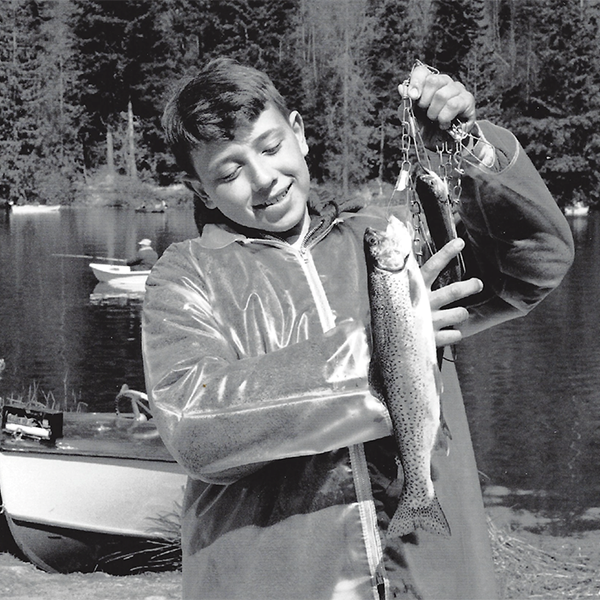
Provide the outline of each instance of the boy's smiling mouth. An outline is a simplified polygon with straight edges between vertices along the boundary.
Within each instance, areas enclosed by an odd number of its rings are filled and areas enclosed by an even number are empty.
[[[264,202],[260,204],[254,205],[253,209],[258,210],[265,209],[269,207],[279,203],[286,198],[292,186],[291,182],[284,190],[278,193],[271,196]]]

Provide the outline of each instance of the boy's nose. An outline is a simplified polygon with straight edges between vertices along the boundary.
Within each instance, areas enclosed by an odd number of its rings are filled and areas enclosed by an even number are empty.
[[[275,182],[277,177],[275,171],[263,160],[257,159],[251,163],[251,184],[254,191],[260,191],[272,187]]]

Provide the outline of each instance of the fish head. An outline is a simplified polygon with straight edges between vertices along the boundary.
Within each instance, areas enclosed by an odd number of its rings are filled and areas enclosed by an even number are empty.
[[[429,186],[437,198],[441,200],[447,200],[449,197],[449,190],[447,180],[441,178],[438,174],[433,171],[428,169],[424,169],[425,173],[419,177]]]
[[[385,271],[396,272],[403,270],[406,266],[409,257],[412,251],[413,236],[407,225],[392,215],[388,221],[387,227],[384,232],[368,227],[365,231],[364,237],[365,251],[368,263],[375,267]]]

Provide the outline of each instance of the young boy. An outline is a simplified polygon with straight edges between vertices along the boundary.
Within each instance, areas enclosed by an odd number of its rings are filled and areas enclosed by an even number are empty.
[[[435,486],[453,533],[449,539],[419,531],[400,539],[386,539],[386,529],[401,492],[388,413],[369,388],[369,315],[363,242],[365,227],[384,228],[388,212],[371,208],[340,214],[334,202],[317,211],[309,201],[308,149],[301,115],[290,110],[265,74],[226,59],[214,60],[179,90],[166,108],[164,122],[168,139],[195,192],[200,237],[172,245],[158,261],[148,281],[143,318],[143,348],[147,386],[156,420],[167,447],[189,474],[182,515],[183,598],[279,600],[413,598],[494,598],[494,577],[478,478],[460,394],[453,379],[445,382],[444,411],[452,436],[449,455],[434,458]],[[461,336],[527,312],[561,281],[571,262],[573,249],[569,228],[541,179],[511,134],[486,122],[476,123],[473,97],[460,84],[423,66],[413,70],[407,94],[422,108],[426,125],[445,128],[458,116],[476,136],[487,137],[485,163],[465,157],[460,213],[467,243],[464,254],[474,277],[430,293],[438,345],[457,342]],[[461,240],[450,243],[422,267],[427,284],[462,248]],[[449,302],[469,298],[473,307],[444,309]]]

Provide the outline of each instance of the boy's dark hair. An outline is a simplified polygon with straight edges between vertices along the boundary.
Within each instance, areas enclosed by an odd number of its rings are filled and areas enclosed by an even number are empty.
[[[230,58],[221,57],[210,61],[195,75],[184,82],[166,106],[162,121],[167,140],[174,154],[178,164],[190,177],[197,178],[190,156],[190,151],[201,143],[223,140],[233,140],[237,129],[254,122],[270,101],[286,118],[290,113],[283,98],[265,73],[241,64]]]

